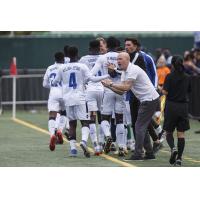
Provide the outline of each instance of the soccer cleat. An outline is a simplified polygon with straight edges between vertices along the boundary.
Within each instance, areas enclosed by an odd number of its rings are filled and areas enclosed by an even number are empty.
[[[176,159],[178,153],[176,149],[173,149],[171,153],[170,160],[169,158],[169,163],[172,165],[175,163]]]
[[[73,157],[77,157],[77,150],[75,149],[71,149],[70,152],[70,156]]]
[[[121,147],[119,147],[118,156],[120,157],[124,157],[126,154],[123,148]]]
[[[112,143],[112,138],[109,136],[107,136],[106,138],[105,147],[104,145],[104,150],[105,154],[108,154],[110,152],[110,148]]]
[[[87,147],[85,142],[83,140],[81,143],[80,141],[80,146],[82,149],[84,153],[85,157],[89,158],[90,157],[90,153]]]
[[[103,144],[99,143],[99,154],[102,154],[103,152]]]
[[[133,140],[128,140],[127,143],[127,150],[129,150],[133,152],[135,149],[135,142],[131,141]]]
[[[110,151],[114,151],[114,153],[117,149],[116,148],[116,144],[113,142],[110,147]]]
[[[52,151],[56,150],[55,149],[56,142],[57,140],[55,135],[52,135],[50,139],[49,149]]]
[[[174,166],[181,167],[182,161],[181,159],[177,159],[174,164]]]
[[[57,130],[56,133],[58,144],[63,144],[63,139],[62,132],[59,130]]]

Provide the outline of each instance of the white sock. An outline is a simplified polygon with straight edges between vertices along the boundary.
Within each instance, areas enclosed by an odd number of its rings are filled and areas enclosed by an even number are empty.
[[[105,120],[101,122],[101,127],[103,132],[106,137],[109,136],[111,136],[110,129],[110,125],[108,121],[106,120]]]
[[[127,136],[128,132],[127,128],[124,127],[124,143],[127,144]]]
[[[116,127],[116,135],[118,146],[121,147],[125,148],[126,147],[125,138],[125,131],[124,124],[117,124]]]
[[[69,129],[70,125],[69,127],[69,119],[70,118],[66,117],[66,129]]]
[[[56,121],[52,119],[51,118],[48,122],[48,129],[51,135],[54,135],[55,133],[55,129]]]
[[[66,125],[66,119],[67,121],[66,116],[62,115],[61,115],[59,119],[59,124],[58,129],[63,133],[64,130]]]
[[[60,118],[60,114],[58,112],[56,117],[55,124],[55,129],[58,129],[59,127]]]
[[[97,145],[97,134],[96,125],[97,124],[93,123],[89,125],[90,129],[90,137],[93,144],[96,143]]]
[[[70,148],[72,149],[76,149],[76,140],[70,140]]]
[[[81,131],[82,133],[82,141],[85,141],[87,143],[89,135],[89,128],[87,127],[82,127]]]
[[[98,137],[99,143],[103,144],[104,142],[104,134],[101,127],[101,124],[99,124],[98,127]]]

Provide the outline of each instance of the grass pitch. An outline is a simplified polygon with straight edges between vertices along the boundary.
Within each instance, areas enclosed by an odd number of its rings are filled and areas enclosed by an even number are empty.
[[[15,122],[11,118],[11,112],[5,112],[0,118],[0,166],[3,167],[117,167],[126,166],[159,167],[166,167],[170,166],[168,163],[170,153],[168,145],[165,142],[164,148],[158,152],[156,160],[150,161],[144,161],[126,162],[117,156],[112,154],[105,156],[91,156],[91,158],[85,158],[80,148],[78,147],[78,158],[71,158],[69,155],[69,143],[65,141],[63,145],[57,145],[55,151],[51,152],[48,147],[49,141],[49,135],[46,134],[40,131]],[[196,167],[200,166],[200,150],[199,146],[200,142],[200,134],[194,134],[194,131],[200,128],[200,124],[198,121],[190,120],[191,127],[190,131],[186,132],[186,144],[184,153],[183,166],[188,167]],[[33,125],[39,128],[47,130],[48,113],[45,111],[39,111],[35,113],[17,111],[17,118]],[[80,127],[77,132],[80,139]]]

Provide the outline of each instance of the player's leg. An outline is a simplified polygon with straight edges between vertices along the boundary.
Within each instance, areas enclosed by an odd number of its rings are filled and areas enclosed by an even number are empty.
[[[51,151],[54,151],[55,149],[56,141],[57,141],[55,133],[56,131],[56,119],[57,113],[59,109],[59,102],[55,100],[50,98],[48,101],[49,118],[48,123],[48,128],[50,135],[50,140],[49,147]]]
[[[73,110],[75,110],[74,106],[66,106],[66,113],[69,119],[69,131],[67,135],[66,136],[70,144],[70,155],[74,157],[77,156],[76,139],[76,133],[77,121],[76,117],[74,113],[75,111]]]
[[[110,151],[110,147],[112,143],[112,140],[110,128],[110,122],[112,113],[114,108],[115,102],[115,94],[113,93],[105,93],[104,96],[103,101],[103,105],[101,119],[101,127],[103,132],[105,136],[105,142],[104,151],[105,153],[109,153]]]
[[[76,118],[80,120],[82,126],[81,130],[82,138],[80,144],[81,147],[83,151],[85,156],[89,158],[90,156],[90,155],[89,151],[87,147],[87,143],[89,136],[90,132],[89,127],[90,117],[89,115],[87,103],[80,105],[76,105],[75,108]]]

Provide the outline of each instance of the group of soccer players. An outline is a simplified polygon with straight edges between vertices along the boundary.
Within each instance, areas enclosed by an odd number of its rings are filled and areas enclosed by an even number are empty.
[[[117,151],[118,156],[125,156],[127,153],[127,149],[134,151],[134,135],[131,128],[132,124],[128,94],[123,94],[119,91],[113,91],[102,85],[101,81],[108,78],[112,80],[113,83],[117,83],[121,82],[121,72],[118,66],[117,59],[120,51],[126,51],[120,46],[120,42],[114,37],[109,37],[106,41],[102,38],[98,38],[89,42],[89,54],[79,59],[78,52],[78,48],[74,46],[64,46],[64,52],[55,52],[55,63],[47,68],[43,82],[43,87],[50,88],[48,103],[49,118],[48,127],[50,134],[50,140],[49,147],[51,151],[54,151],[57,143],[62,144],[63,142],[63,134],[65,134],[70,144],[70,155],[74,157],[77,156],[77,138],[76,136],[77,120],[80,120],[81,124],[81,138],[80,145],[86,158],[91,156],[87,146],[88,139],[90,136],[96,156],[97,155],[104,153],[108,154],[111,150],[115,151],[117,146]],[[158,150],[161,144],[160,137],[156,137],[155,141],[155,146]],[[153,127],[158,134],[161,133],[161,129],[158,123]],[[112,118],[114,123],[110,123]]]

